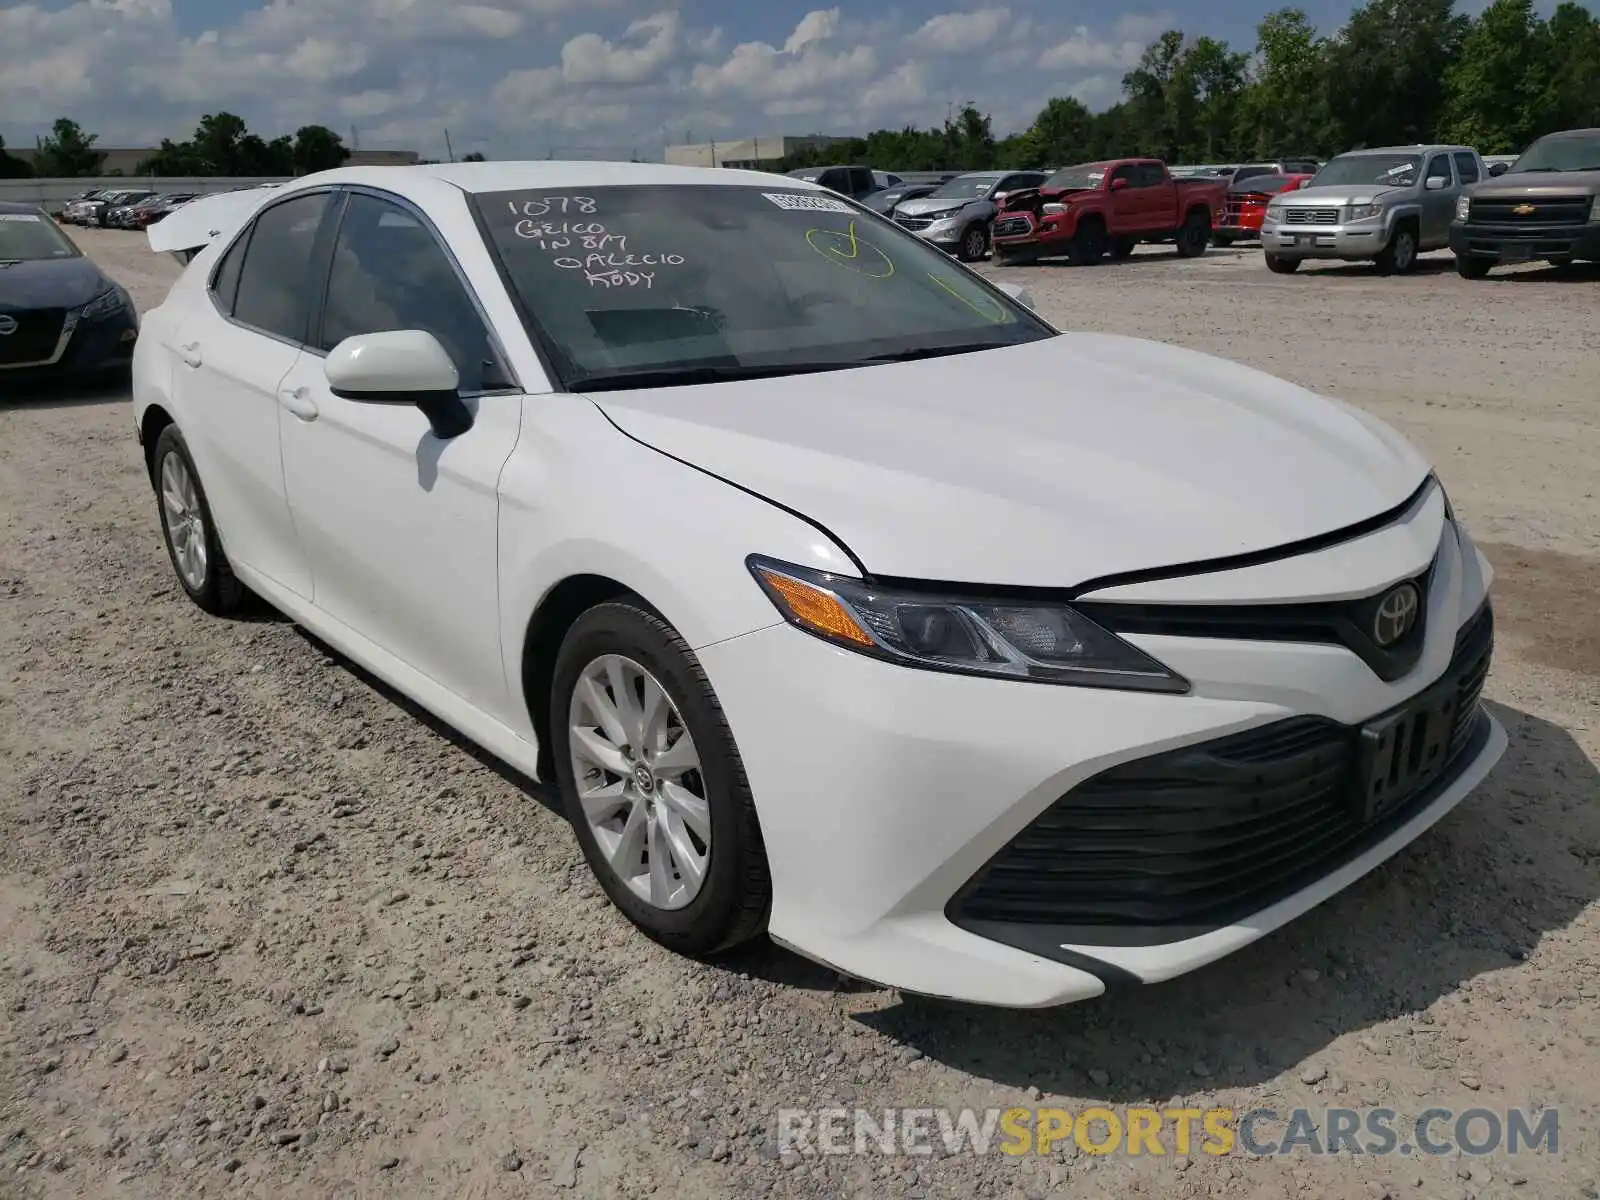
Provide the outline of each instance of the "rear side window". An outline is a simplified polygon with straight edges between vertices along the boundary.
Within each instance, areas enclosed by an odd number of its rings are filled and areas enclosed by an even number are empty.
[[[1479,172],[1476,159],[1472,154],[1465,152],[1457,152],[1454,156],[1458,175],[1461,183],[1465,184],[1479,181]]]
[[[249,237],[248,232],[237,239],[227,251],[212,276],[211,291],[218,308],[226,315],[232,315],[240,274]]]
[[[310,270],[317,231],[328,200],[328,193],[318,193],[289,199],[266,210],[256,218],[242,266],[232,315],[240,322],[295,343],[306,341],[310,307]]]

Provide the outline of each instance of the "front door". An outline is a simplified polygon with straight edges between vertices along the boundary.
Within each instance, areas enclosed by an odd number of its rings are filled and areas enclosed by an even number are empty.
[[[283,422],[284,467],[290,507],[310,564],[316,607],[458,697],[502,720],[513,719],[501,654],[498,561],[498,480],[520,432],[522,396],[507,386],[500,354],[457,266],[429,224],[396,198],[352,191],[339,220],[321,319],[306,353],[283,382],[290,405]],[[326,353],[349,336],[397,329],[425,329],[438,337],[458,365],[463,396],[475,419],[468,432],[444,440],[435,435],[423,413],[411,405],[355,403],[332,395],[323,369]]]
[[[1456,201],[1460,191],[1454,176],[1450,155],[1441,153],[1431,157],[1427,164],[1421,201],[1422,208],[1420,241],[1422,249],[1435,249],[1448,243],[1449,228],[1453,218]],[[1429,191],[1427,180],[1442,180],[1444,184]]]

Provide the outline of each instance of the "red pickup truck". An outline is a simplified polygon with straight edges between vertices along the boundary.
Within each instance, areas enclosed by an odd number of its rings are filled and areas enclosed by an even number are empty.
[[[1024,265],[1046,257],[1068,256],[1075,265],[1098,263],[1106,255],[1125,259],[1139,243],[1174,242],[1179,254],[1189,258],[1205,253],[1214,223],[1225,199],[1227,183],[1216,179],[1174,179],[1160,159],[1132,158],[1082,164],[1062,169],[1038,188],[1015,191],[1005,199],[992,229],[992,244],[997,265]]]

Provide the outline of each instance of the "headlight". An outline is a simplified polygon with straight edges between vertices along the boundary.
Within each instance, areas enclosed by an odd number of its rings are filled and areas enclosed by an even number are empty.
[[[1041,212],[1045,215],[1060,215],[1066,213],[1069,208],[1069,204],[1064,202],[1049,202],[1041,205]]]
[[[1459,221],[1467,221],[1470,209],[1470,198],[1465,195],[1458,197],[1455,207],[1455,219]]]
[[[1374,204],[1352,205],[1349,210],[1349,220],[1358,221],[1372,219],[1380,216],[1383,211],[1382,206]]]
[[[1600,194],[1597,194],[1591,206],[1589,217],[1589,222],[1600,222]]]
[[[1268,203],[1265,212],[1266,219],[1276,220],[1280,218],[1284,206],[1274,199]]]
[[[920,669],[1071,685],[1168,692],[1187,692],[1188,682],[1152,658],[1064,604],[922,593],[874,587],[858,579],[823,573],[752,555],[746,563],[781,615],[793,625],[821,639],[868,656]]]
[[[129,297],[121,288],[114,286],[84,306],[80,313],[84,320],[97,320],[114,316],[130,307]]]

